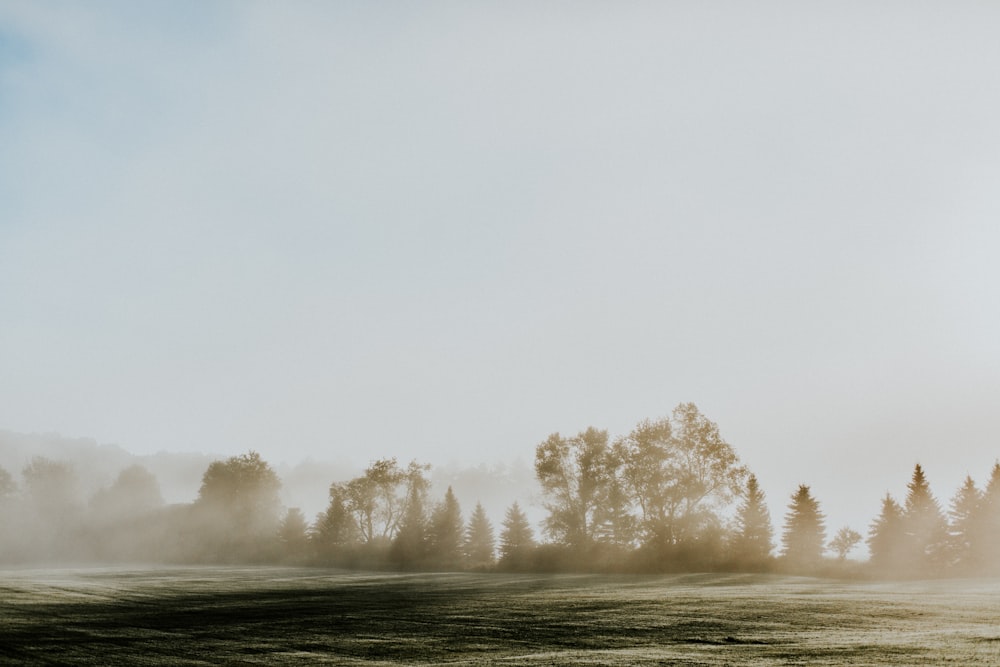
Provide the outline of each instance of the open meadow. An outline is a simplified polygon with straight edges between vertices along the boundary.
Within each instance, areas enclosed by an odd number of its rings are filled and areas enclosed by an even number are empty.
[[[244,664],[488,664],[751,665],[1000,664],[1000,580],[861,583],[759,575],[691,575],[645,576],[363,573],[294,568],[172,568],[168,569],[11,570],[0,573],[0,664],[169,665]]]

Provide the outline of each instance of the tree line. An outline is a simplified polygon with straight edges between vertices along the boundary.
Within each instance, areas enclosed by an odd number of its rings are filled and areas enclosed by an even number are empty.
[[[628,434],[612,439],[607,431],[590,427],[570,437],[554,433],[536,446],[534,466],[546,515],[538,537],[518,501],[509,505],[497,529],[478,502],[467,517],[450,486],[441,498],[430,498],[429,465],[414,461],[402,466],[394,457],[375,460],[356,478],[331,484],[326,508],[310,522],[299,509],[281,507],[281,480],[256,451],[208,464],[195,502],[164,506],[155,477],[141,466],[130,466],[83,504],[75,491],[72,465],[36,456],[22,471],[21,483],[0,467],[0,562],[87,562],[146,561],[192,563],[274,563],[405,570],[613,571],[625,572],[746,571],[893,577],[963,576],[1000,573],[1000,463],[994,466],[982,490],[968,477],[945,511],[932,493],[922,466],[916,464],[903,503],[887,495],[866,536],[870,559],[864,564],[846,558],[866,538],[847,526],[828,536],[823,509],[808,485],[800,485],[789,498],[778,545],[763,489],[713,423],[690,402],[677,406],[669,417],[641,422]]]

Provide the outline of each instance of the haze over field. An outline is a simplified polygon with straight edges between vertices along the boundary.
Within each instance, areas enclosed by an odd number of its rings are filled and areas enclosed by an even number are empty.
[[[376,457],[415,459],[439,466],[533,459],[534,448],[556,430],[568,436],[591,426],[625,436],[640,420],[667,416],[677,403],[694,401],[760,480],[777,523],[798,483],[809,484],[834,529],[846,523],[865,531],[887,490],[900,498],[918,460],[942,502],[971,474],[982,484],[1000,453],[1000,246],[1000,7],[979,3],[800,6],[783,3],[730,4],[374,5],[215,3],[62,5],[13,1],[0,11],[0,429],[93,438],[143,456],[165,451],[230,456],[253,449],[280,468],[311,459],[361,469]]]

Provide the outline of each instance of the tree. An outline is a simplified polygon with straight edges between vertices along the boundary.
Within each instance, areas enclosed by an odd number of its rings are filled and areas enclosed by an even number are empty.
[[[395,458],[377,460],[370,464],[363,475],[348,482],[344,487],[346,505],[354,516],[363,542],[367,544],[390,541],[396,537],[410,500],[423,497],[429,484],[425,475],[430,466],[412,461],[406,469],[401,468]]]
[[[0,466],[0,504],[1,504],[11,499],[16,495],[18,488],[17,484],[10,472]]]
[[[950,568],[967,574],[975,572],[980,564],[976,562],[977,550],[975,542],[979,539],[978,521],[981,515],[983,497],[971,476],[967,476],[963,484],[952,499],[949,512],[948,561]]]
[[[507,509],[500,536],[500,567],[509,570],[519,570],[524,568],[528,565],[531,554],[535,548],[534,533],[526,516],[516,501]]]
[[[347,506],[347,492],[345,484],[332,484],[329,491],[330,500],[326,510],[317,516],[310,538],[320,559],[332,563],[345,563],[349,560],[350,552],[359,540],[359,531],[354,517]]]
[[[760,488],[756,475],[750,474],[747,481],[742,503],[739,508],[736,517],[736,533],[734,541],[734,557],[739,566],[760,569],[769,561],[773,547],[773,532],[769,510],[765,502],[765,494]]]
[[[132,465],[122,470],[110,486],[97,492],[90,502],[92,511],[100,517],[110,520],[120,520],[124,518],[145,514],[163,505],[163,499],[157,479],[148,469],[140,465]]]
[[[223,461],[213,461],[204,474],[195,507],[200,523],[201,534],[199,538],[208,549],[207,557],[217,560],[258,560],[268,557],[268,553],[275,544],[281,509],[279,493],[281,483],[277,475],[258,453],[252,450],[245,454],[231,457]]]
[[[992,575],[1000,574],[1000,462],[996,462],[991,471],[991,475],[983,492],[974,523],[974,534],[972,538],[972,548],[971,559],[978,569],[978,573]]]
[[[887,494],[882,501],[882,507],[879,515],[871,525],[867,542],[870,554],[870,564],[875,571],[881,573],[898,573],[901,565],[905,560],[905,535],[903,521],[903,508],[891,495]]]
[[[495,541],[493,527],[484,510],[481,503],[477,503],[466,529],[465,554],[469,565],[475,569],[485,569],[490,567],[494,564]]]
[[[924,576],[940,572],[944,566],[946,549],[948,538],[946,521],[939,504],[932,494],[927,479],[919,462],[915,467],[908,489],[903,516],[903,528],[912,565],[912,573]]]
[[[72,465],[66,462],[53,460],[37,455],[22,471],[27,499],[35,511],[43,518],[64,518],[67,513],[75,513],[80,504],[78,481]]]
[[[829,544],[829,548],[836,553],[839,561],[845,561],[848,554],[861,542],[862,538],[861,534],[844,525],[836,534]]]
[[[294,507],[287,510],[279,525],[278,536],[285,558],[295,561],[304,561],[307,555],[307,546],[309,542],[308,533],[308,525],[300,508]]]
[[[392,543],[390,556],[397,566],[406,569],[411,569],[422,566],[426,561],[428,549],[428,523],[425,509],[428,483],[422,472],[424,468],[411,464],[407,476],[407,495],[404,505],[404,513]]]
[[[696,538],[702,533],[719,524],[718,509],[728,504],[740,491],[747,472],[739,463],[735,450],[721,437],[717,425],[702,415],[692,402],[675,407],[670,419],[642,422],[627,436],[616,443],[615,448],[623,463],[623,479],[641,513],[640,524],[644,543],[670,547]]]
[[[607,431],[589,428],[572,438],[563,438],[557,432],[536,447],[535,470],[546,499],[545,506],[550,513],[545,522],[546,532],[556,541],[572,548],[579,554],[584,553],[593,543],[601,510],[605,503],[613,473],[613,460],[610,456]]]
[[[460,567],[463,555],[462,549],[464,540],[464,523],[460,506],[450,485],[443,500],[435,506],[431,516],[428,536],[430,559],[435,566],[450,570]]]
[[[821,563],[825,540],[825,518],[819,507],[819,503],[812,497],[809,486],[801,484],[793,495],[785,521],[783,536],[783,555],[789,568],[794,571],[809,571]]]

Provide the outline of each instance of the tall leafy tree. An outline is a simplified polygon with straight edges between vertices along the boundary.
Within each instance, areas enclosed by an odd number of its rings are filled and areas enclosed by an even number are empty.
[[[701,531],[719,524],[717,510],[729,504],[740,492],[747,473],[731,445],[722,438],[716,424],[703,416],[692,402],[677,405],[669,419],[642,422],[627,436],[616,443],[616,450],[623,463],[623,479],[640,511],[640,526],[645,544],[674,545],[697,537]]]
[[[200,523],[200,543],[208,549],[207,557],[217,560],[256,560],[267,556],[267,552],[275,546],[281,508],[279,496],[280,480],[268,463],[254,450],[247,453],[211,463],[204,474],[195,507]]]
[[[949,554],[948,563],[951,569],[967,574],[977,571],[980,565],[976,560],[977,553],[976,543],[979,538],[978,523],[982,514],[983,497],[971,476],[967,476],[962,485],[952,499],[948,513],[949,521],[948,550]]]
[[[412,461],[406,468],[402,468],[395,457],[373,461],[361,476],[351,480],[344,487],[346,505],[354,516],[362,541],[367,544],[387,543],[397,535],[409,504],[414,498],[423,499],[429,484],[426,475],[429,466]]]
[[[739,566],[754,569],[762,568],[770,559],[773,546],[773,532],[770,514],[765,501],[765,494],[761,489],[755,475],[750,474],[747,480],[742,502],[736,516],[736,532],[734,538],[734,558]]]
[[[477,503],[468,523],[466,531],[465,552],[468,564],[474,569],[483,569],[491,567],[494,563],[495,541],[493,527],[481,503]]]
[[[443,500],[436,505],[430,518],[428,540],[429,557],[435,566],[452,570],[460,567],[462,563],[464,535],[464,523],[459,503],[454,494],[451,486],[449,486]]]
[[[71,463],[59,461],[36,455],[22,471],[25,495],[30,505],[41,517],[48,518],[64,517],[69,513],[74,513],[80,502],[79,481]]]
[[[614,459],[609,452],[608,431],[589,428],[572,438],[565,438],[556,433],[536,447],[535,468],[545,499],[545,506],[549,513],[545,523],[546,533],[556,541],[582,552],[592,546],[614,473]]]
[[[818,501],[813,498],[809,486],[801,484],[793,495],[786,515],[783,536],[783,556],[788,567],[794,571],[807,571],[815,568],[821,562],[825,543],[825,518],[820,509]]]
[[[527,518],[516,501],[507,509],[500,534],[500,567],[504,569],[519,570],[528,565],[531,554],[535,547],[534,532]]]
[[[870,555],[870,564],[875,571],[883,574],[892,573],[899,573],[899,569],[906,560],[906,540],[903,513],[903,508],[891,495],[887,494],[882,500],[881,512],[871,525],[867,541]]]
[[[91,500],[91,510],[101,517],[114,520],[119,520],[127,516],[133,516],[146,513],[163,505],[163,500],[159,484],[155,476],[147,469],[140,465],[132,465],[122,470],[110,486],[98,491]]]
[[[16,495],[18,488],[16,481],[9,471],[0,466],[0,504],[11,499]]]
[[[947,523],[940,506],[931,491],[925,474],[920,464],[916,464],[908,487],[908,492],[904,508],[903,525],[912,566],[912,574],[927,575],[939,573],[944,567],[948,540]]]

